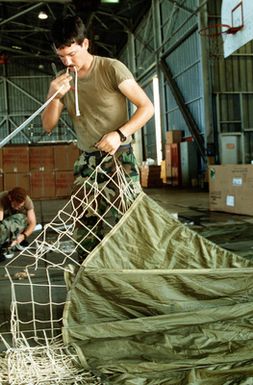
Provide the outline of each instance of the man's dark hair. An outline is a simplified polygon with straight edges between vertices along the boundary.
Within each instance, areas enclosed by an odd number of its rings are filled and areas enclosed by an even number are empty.
[[[10,190],[8,194],[11,200],[16,202],[19,203],[20,203],[24,202],[27,196],[27,194],[26,190],[20,187],[16,187],[11,190]]]
[[[52,39],[54,44],[56,48],[62,48],[66,46],[70,46],[74,43],[81,44],[86,37],[87,37],[87,33],[86,28],[82,20],[79,16],[66,15],[59,18],[55,21],[52,27],[51,32]]]

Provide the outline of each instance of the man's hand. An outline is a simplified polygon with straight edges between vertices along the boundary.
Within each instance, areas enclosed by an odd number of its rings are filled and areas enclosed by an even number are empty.
[[[25,236],[24,234],[20,233],[15,240],[13,240],[10,246],[10,247],[14,247],[15,245],[19,244],[23,241],[24,241],[26,237]]]
[[[53,80],[51,81],[49,90],[48,94],[48,98],[49,98],[61,88],[61,91],[57,94],[56,99],[61,99],[71,88],[70,81],[71,83],[72,78],[71,74],[70,76],[67,72],[57,77]]]
[[[113,131],[105,135],[101,138],[99,142],[97,142],[95,146],[98,150],[103,151],[110,154],[110,155],[114,155],[121,144],[120,138],[119,134],[115,131]]]

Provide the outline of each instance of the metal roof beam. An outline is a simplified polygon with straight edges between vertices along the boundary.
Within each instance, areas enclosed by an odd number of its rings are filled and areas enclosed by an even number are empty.
[[[5,19],[0,22],[0,26],[1,26],[21,16],[31,11],[32,10],[37,8],[43,5],[43,2],[40,2],[36,4],[35,5],[24,10],[14,15],[7,19]]]
[[[24,42],[22,42],[22,45],[27,48],[30,48],[34,50],[34,55],[37,56],[38,56],[38,52],[41,52],[45,54],[52,54],[52,51],[48,49],[38,48],[39,47],[35,44],[31,44]],[[19,46],[20,42],[21,39],[17,39],[10,36],[7,37],[11,44],[18,46]],[[16,49],[12,47],[10,47],[14,49],[14,53],[15,52],[21,53],[22,52],[22,48],[21,50]]]
[[[19,55],[20,56],[29,57],[33,57],[43,59],[47,61],[52,60],[52,58],[55,58],[55,55],[50,50],[51,55],[46,56],[42,55],[35,54],[35,53],[33,54],[29,52],[21,50],[17,50],[12,48],[8,46],[0,45],[0,50],[4,52],[11,52]]]
[[[42,3],[44,4],[49,3],[62,3],[60,4],[70,3],[73,1],[71,0],[17,0],[13,1],[9,0],[1,0],[1,3],[27,3],[31,4]]]

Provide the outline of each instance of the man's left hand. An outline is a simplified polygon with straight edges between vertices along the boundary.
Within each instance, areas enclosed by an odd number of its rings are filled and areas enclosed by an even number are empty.
[[[12,241],[11,246],[12,247],[13,247],[17,244],[20,244],[23,240],[24,242],[25,238],[24,234],[20,233],[15,240]]]

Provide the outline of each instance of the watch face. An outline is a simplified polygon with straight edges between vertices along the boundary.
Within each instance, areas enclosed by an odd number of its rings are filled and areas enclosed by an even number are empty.
[[[125,142],[127,138],[119,129],[117,130],[115,130],[119,133],[120,139],[121,142]]]

